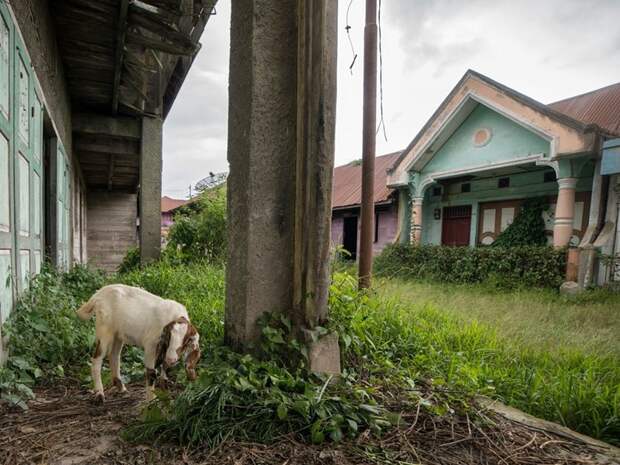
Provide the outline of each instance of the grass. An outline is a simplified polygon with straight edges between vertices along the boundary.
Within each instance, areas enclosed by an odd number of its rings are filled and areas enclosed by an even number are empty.
[[[438,415],[447,412],[449,406],[465,409],[471,394],[484,393],[539,417],[556,421],[583,433],[618,444],[620,436],[620,362],[618,334],[618,297],[602,292],[589,293],[575,301],[566,301],[549,291],[500,291],[481,286],[450,286],[389,280],[376,282],[376,290],[367,294],[357,292],[355,278],[346,273],[335,274],[330,295],[331,324],[339,332],[346,376],[342,392],[322,391],[322,382],[302,376],[273,360],[267,365],[223,354],[224,269],[207,264],[175,265],[160,263],[114,277],[110,280],[132,284],[185,304],[200,333],[205,359],[199,381],[170,405],[172,418],[155,411],[157,418],[149,427],[153,433],[177,429],[189,438],[186,425],[191,425],[191,439],[213,437],[211,422],[215,414],[222,425],[239,420],[228,407],[243,405],[261,419],[241,431],[251,439],[269,417],[303,429],[314,439],[349,434],[349,420],[359,418],[357,395],[363,396],[365,403],[381,402],[375,394],[395,386],[411,387],[430,382],[432,389],[448,393],[449,404],[437,403],[429,407]],[[85,361],[92,348],[92,324],[72,319],[72,313],[94,288],[103,284],[101,277],[91,277],[84,269],[78,269],[66,275],[43,274],[15,312],[9,324],[17,348],[7,370],[0,371],[0,393],[17,395],[21,385],[32,385],[33,380],[77,372],[75,367],[86,367]],[[279,333],[265,332],[277,346],[284,343]],[[32,340],[47,341],[43,351],[35,352]],[[62,338],[44,338],[61,330]],[[290,355],[286,346],[279,346],[285,358]],[[247,382],[240,382],[236,373],[241,373]],[[323,405],[315,399],[337,403]],[[359,426],[371,423],[361,418]],[[133,362],[137,355],[127,351]]]
[[[495,290],[483,285],[461,285],[391,279],[384,279],[376,282],[376,289],[381,298],[404,304],[410,304],[415,308],[433,308],[464,322],[470,323],[477,322],[494,329],[501,338],[516,346],[546,352],[552,354],[572,350],[603,357],[610,356],[620,358],[620,293],[613,293],[602,290],[589,291],[575,299],[560,297],[556,291],[544,289]]]
[[[431,378],[440,385],[448,385],[467,392],[483,393],[539,417],[558,422],[585,434],[619,444],[620,432],[620,357],[618,353],[618,296],[600,291],[585,295],[575,302],[569,302],[549,291],[504,291],[500,293],[483,286],[461,286],[395,281],[377,282],[377,290],[353,316],[349,326],[372,341],[361,350],[372,351],[375,357],[385,356],[401,370],[412,372],[418,377]]]

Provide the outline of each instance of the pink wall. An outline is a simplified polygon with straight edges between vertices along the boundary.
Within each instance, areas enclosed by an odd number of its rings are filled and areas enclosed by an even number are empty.
[[[388,206],[376,207],[375,210],[378,215],[378,224],[379,228],[378,235],[378,240],[373,245],[373,254],[378,255],[386,245],[393,243],[398,231],[398,210],[396,202]],[[352,209],[332,211],[331,238],[332,246],[342,245],[343,237],[344,216],[359,216],[359,208]],[[359,247],[361,222],[358,217],[358,253]]]
[[[172,213],[168,212],[162,212],[161,215],[161,226],[164,227],[168,227],[172,225],[173,223],[173,217]]]

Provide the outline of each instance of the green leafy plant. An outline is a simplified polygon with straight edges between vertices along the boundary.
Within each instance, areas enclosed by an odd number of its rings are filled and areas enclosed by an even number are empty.
[[[132,247],[127,252],[117,270],[120,273],[127,273],[134,270],[138,269],[140,266],[141,257],[140,256],[140,249],[137,247]]]
[[[340,380],[308,373],[304,363],[296,363],[305,356],[299,345],[288,333],[289,324],[281,318],[273,317],[264,321],[279,321],[279,327],[262,326],[261,358],[238,354],[224,347],[212,348],[203,366],[198,380],[187,387],[179,397],[173,400],[165,394],[159,396],[157,401],[148,406],[141,421],[129,427],[124,434],[127,438],[135,440],[161,439],[192,445],[200,444],[212,448],[227,439],[269,442],[285,434],[293,434],[317,444],[326,440],[339,441],[346,437],[354,437],[364,430],[379,433],[396,421],[398,416],[391,415],[374,400],[373,389],[356,383],[355,376],[345,374]],[[285,349],[302,357],[284,357]]]
[[[474,283],[487,282],[503,288],[526,287],[557,287],[563,282],[566,266],[566,250],[543,246],[493,247],[449,247],[429,245],[415,246],[404,244],[391,244],[375,260],[375,269],[378,275],[429,279],[443,282],[464,283]]]
[[[181,262],[188,263],[193,261],[206,260],[216,263],[223,263],[226,253],[226,186],[222,185],[202,192],[198,199],[183,207],[175,217],[175,221],[169,232],[167,246],[164,252],[164,258],[172,262]]]
[[[23,399],[31,397],[31,388],[38,380],[62,377],[68,374],[76,375],[74,369],[78,370],[88,358],[94,342],[94,333],[75,318],[74,311],[95,291],[105,283],[105,275],[77,265],[68,273],[59,273],[45,266],[40,274],[29,283],[29,290],[21,297],[3,328],[3,332],[8,338],[10,353],[6,366],[0,373],[0,389],[2,397],[14,404],[25,407]]]
[[[543,219],[543,214],[549,207],[548,201],[544,198],[531,198],[525,200],[522,204],[520,209],[513,221],[497,238],[491,246],[504,248],[520,246],[545,246],[547,243],[547,237],[545,233],[545,223]]]

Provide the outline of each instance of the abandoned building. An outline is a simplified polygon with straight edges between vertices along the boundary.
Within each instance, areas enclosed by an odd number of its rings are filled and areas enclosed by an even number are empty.
[[[175,199],[164,195],[161,199],[161,234],[162,242],[164,242],[168,235],[170,228],[174,222],[174,214],[176,209],[186,204],[189,201],[185,199]]]
[[[332,189],[332,212],[331,235],[332,246],[341,246],[348,254],[348,258],[354,261],[357,257],[359,247],[361,224],[360,217],[361,195],[361,162],[357,160],[334,169]],[[374,180],[374,192],[375,210],[373,254],[378,254],[386,245],[394,242],[398,235],[398,191],[387,186],[387,170],[397,159],[400,152],[376,157],[376,164]]]
[[[545,197],[551,206],[545,216],[549,244],[560,247],[573,245],[583,251],[595,249],[608,255],[620,253],[618,222],[619,176],[612,171],[601,171],[602,152],[605,148],[611,152],[615,146],[611,139],[620,136],[620,83],[547,105],[538,102],[474,71],[468,71],[390,168],[387,186],[398,190],[405,200],[401,205],[401,240],[415,243],[471,246],[492,244],[499,234],[513,221],[524,199],[531,197]],[[603,262],[596,264],[590,252],[581,256],[580,278],[603,284],[611,279],[613,268]]]
[[[63,270],[75,263],[89,263],[108,270],[115,269],[129,247],[140,244],[143,261],[155,258],[159,255],[162,146],[162,123],[169,111],[200,46],[198,41],[211,14],[214,1],[196,0],[171,1],[85,0],[22,0],[0,3],[0,322],[6,320],[18,295],[27,288],[29,278],[39,271],[44,259]]]

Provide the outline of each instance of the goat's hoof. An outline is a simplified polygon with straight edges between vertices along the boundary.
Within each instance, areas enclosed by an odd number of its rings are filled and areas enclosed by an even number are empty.
[[[113,381],[113,386],[116,388],[117,392],[122,394],[127,392],[127,388],[125,386],[119,378],[114,378]]]
[[[105,398],[104,394],[99,392],[100,393],[96,393],[94,398],[93,401],[96,405],[103,405],[105,401]]]

